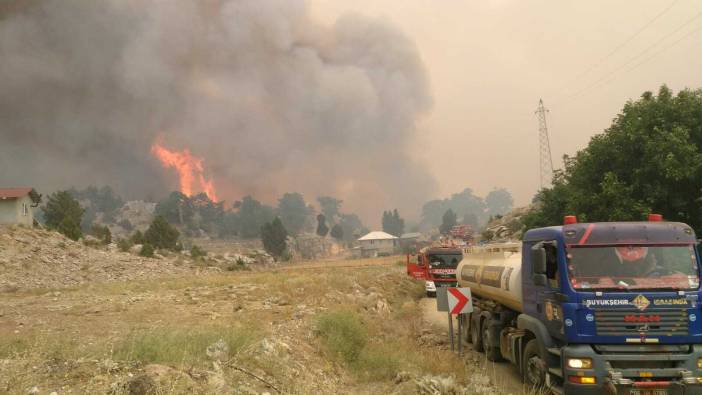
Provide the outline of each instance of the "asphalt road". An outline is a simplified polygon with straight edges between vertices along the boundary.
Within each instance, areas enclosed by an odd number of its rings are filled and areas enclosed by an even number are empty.
[[[486,360],[483,353],[479,353],[472,350],[472,345],[464,342],[464,353],[470,358],[481,360],[482,366],[490,378],[491,382],[506,393],[510,393],[515,395],[522,394],[528,394],[528,392],[522,383],[518,372],[515,366],[508,362],[491,362]],[[425,298],[420,301],[426,321],[448,334],[448,321],[446,313],[436,311],[436,298]],[[457,330],[456,322],[454,319],[454,330]]]

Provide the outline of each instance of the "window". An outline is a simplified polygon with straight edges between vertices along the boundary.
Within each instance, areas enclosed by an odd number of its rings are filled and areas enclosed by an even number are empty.
[[[557,249],[557,244],[554,240],[549,242],[544,242],[544,247],[546,255],[546,274],[550,288],[558,288],[559,286],[558,270]]]
[[[28,206],[25,202],[24,204],[23,202],[22,209],[23,216],[28,216]]]

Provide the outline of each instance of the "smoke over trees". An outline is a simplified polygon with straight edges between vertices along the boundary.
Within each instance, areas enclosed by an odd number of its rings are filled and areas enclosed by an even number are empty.
[[[55,190],[70,185],[111,184],[124,197],[163,196],[177,185],[177,176],[151,156],[150,147],[158,139],[173,149],[188,149],[203,160],[208,179],[214,180],[219,196],[231,202],[249,194],[270,202],[288,190],[297,190],[309,196],[336,195],[352,211],[367,219],[377,214],[373,207],[396,206],[404,212],[412,212],[428,197],[421,192],[434,190],[435,180],[411,157],[407,145],[414,137],[416,120],[430,108],[431,100],[425,71],[415,45],[401,32],[385,21],[352,15],[342,17],[332,26],[323,26],[310,19],[304,1],[236,0],[202,1],[43,1],[21,2],[9,0],[17,5],[0,8],[0,128],[3,141],[0,150],[3,183],[40,185],[43,190]]]

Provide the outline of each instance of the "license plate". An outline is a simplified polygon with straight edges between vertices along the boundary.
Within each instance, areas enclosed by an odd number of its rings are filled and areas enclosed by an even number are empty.
[[[667,395],[668,393],[667,389],[630,389],[629,395]]]

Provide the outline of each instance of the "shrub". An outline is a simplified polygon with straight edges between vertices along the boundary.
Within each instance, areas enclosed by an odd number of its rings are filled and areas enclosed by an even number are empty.
[[[133,245],[134,245],[131,241],[130,239],[125,239],[121,238],[117,240],[117,246],[120,251],[124,252],[128,252]]]
[[[367,342],[367,333],[359,317],[356,313],[349,311],[332,311],[320,315],[317,320],[317,330],[328,353],[334,357],[348,364],[353,364],[358,360],[361,353]]]
[[[193,245],[190,250],[191,257],[194,259],[200,259],[206,257],[207,257],[207,252],[203,249],[197,245]]]
[[[145,257],[150,257],[150,258],[154,257],[154,247],[150,244],[147,243],[142,246],[139,255]]]
[[[390,346],[381,344],[376,347],[366,347],[362,352],[357,361],[352,364],[352,369],[360,376],[364,379],[371,381],[389,380],[395,378],[400,368],[400,363],[404,358],[397,350]]]
[[[156,216],[148,229],[144,234],[144,241],[156,248],[160,248],[172,250],[176,250],[176,246],[180,234],[177,229],[169,224],[163,216]]]
[[[179,366],[183,365],[190,366],[207,366],[208,358],[206,353],[208,346],[221,340],[228,346],[230,355],[236,355],[241,349],[257,340],[258,334],[251,328],[216,328],[198,329],[159,328],[142,332],[136,332],[131,335],[123,342],[117,346],[114,352],[114,357],[119,360],[128,361],[138,361],[145,364],[153,363]]]
[[[280,258],[286,250],[286,240],[288,234],[279,217],[277,217],[270,223],[265,223],[261,229],[261,238],[265,249],[268,253],[277,258]]]

